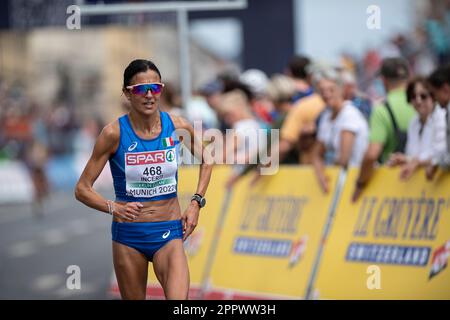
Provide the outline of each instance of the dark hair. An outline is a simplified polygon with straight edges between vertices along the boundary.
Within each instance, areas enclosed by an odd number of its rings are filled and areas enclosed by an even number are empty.
[[[394,57],[392,58],[385,58],[382,62],[382,64],[380,69],[379,74],[388,80],[394,81],[398,81],[407,80],[409,77],[410,72],[409,67],[407,60],[401,57]]]
[[[408,82],[406,92],[407,102],[410,103],[413,99],[414,95],[414,91],[417,85],[420,84],[427,90],[430,96],[434,99],[433,92],[432,94],[431,86],[428,80],[422,77],[417,77]]]
[[[428,77],[428,81],[432,86],[436,88],[440,88],[446,83],[450,85],[450,65],[446,65],[438,68]]]
[[[249,87],[245,84],[239,81],[235,80],[232,80],[230,81],[225,82],[223,90],[223,93],[227,93],[235,90],[239,90],[243,92],[245,95],[249,103],[254,97],[254,96],[252,92]]]
[[[292,57],[288,65],[288,69],[293,77],[299,79],[306,79],[308,75],[307,68],[307,67],[311,62],[309,58],[305,56],[299,55],[297,56]]]
[[[161,74],[159,70],[153,62],[148,60],[138,59],[133,61],[127,66],[127,67],[124,72],[124,76],[123,87],[124,89],[131,84],[131,80],[136,74],[143,72],[145,72],[148,70],[152,70],[156,72],[160,78],[161,80]]]

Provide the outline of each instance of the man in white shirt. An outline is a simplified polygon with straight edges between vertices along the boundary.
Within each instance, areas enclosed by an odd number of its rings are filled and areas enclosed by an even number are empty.
[[[450,65],[445,65],[447,66],[440,67],[432,73],[428,79],[432,87],[434,97],[446,114],[446,117],[434,117],[434,121],[433,125],[435,129],[435,133],[433,139],[433,152],[432,163],[427,167],[426,172],[427,179],[432,180],[438,168],[449,169],[450,167],[450,122],[449,124],[450,116]]]

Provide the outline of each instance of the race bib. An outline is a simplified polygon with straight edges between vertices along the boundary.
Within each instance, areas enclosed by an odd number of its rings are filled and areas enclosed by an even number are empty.
[[[125,153],[125,163],[126,191],[128,196],[146,198],[151,198],[176,192],[177,186],[176,176],[177,170],[177,161],[175,147],[170,149],[147,152]]]

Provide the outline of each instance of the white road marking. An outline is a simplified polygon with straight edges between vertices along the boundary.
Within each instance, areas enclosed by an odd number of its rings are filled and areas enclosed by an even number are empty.
[[[69,241],[71,238],[83,236],[94,232],[97,230],[104,230],[106,226],[103,221],[91,221],[87,219],[79,219],[68,222],[67,225],[61,228],[56,228],[44,231],[44,232],[36,236],[34,240],[26,241],[22,241],[11,244],[8,250],[10,256],[14,258],[22,258],[36,253],[44,247],[47,246],[54,246],[63,244]]]
[[[33,218],[32,207],[32,203],[26,204],[21,203],[16,205],[6,205],[4,206],[0,205],[0,224],[17,221],[24,219]],[[43,206],[44,216],[43,218],[53,214],[58,213],[63,210],[72,207],[75,203],[77,206],[81,204],[68,194],[64,192],[54,193],[50,198],[45,201]]]
[[[45,275],[38,277],[33,281],[32,286],[33,290],[40,291],[46,291],[53,290],[64,285],[65,285],[65,281],[64,277],[58,274],[52,274],[48,275]]]
[[[12,257],[19,258],[20,258],[34,254],[38,251],[37,250],[35,243],[31,241],[24,241],[22,242],[18,242],[13,244],[9,249],[9,253]]]
[[[2,215],[0,215],[0,224],[6,223],[14,221],[23,219],[27,217],[31,217],[31,212],[28,213],[21,210],[22,211],[6,214],[7,213],[2,213]],[[7,209],[9,210],[2,209],[2,211],[15,211],[15,209]]]
[[[88,284],[81,282],[81,288],[79,289],[72,289],[74,290],[69,289],[65,286],[62,287],[55,292],[58,297],[63,298],[68,298],[73,296],[90,294],[96,291],[96,287],[94,285]]]
[[[46,231],[43,235],[43,240],[44,244],[49,245],[58,245],[64,243],[68,241],[68,237],[67,233],[64,232],[63,229],[53,229],[51,230]]]

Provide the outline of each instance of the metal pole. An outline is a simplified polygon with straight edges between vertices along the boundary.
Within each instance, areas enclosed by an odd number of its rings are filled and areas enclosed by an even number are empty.
[[[236,1],[191,1],[187,2],[183,1],[163,2],[143,3],[108,4],[84,5],[80,6],[82,15],[97,15],[128,14],[148,12],[173,12],[182,9],[188,11],[201,11],[224,10],[228,10],[243,9],[247,8],[247,0],[240,0]]]
[[[189,36],[189,32],[188,11],[185,9],[179,9],[177,12],[178,41],[179,43],[179,67],[181,87],[181,92],[182,98],[183,108],[187,108],[186,107],[191,98],[191,79],[190,56]]]
[[[313,264],[311,275],[309,279],[305,295],[305,300],[312,300],[314,297],[314,287],[316,280],[318,271],[324,250],[324,246],[328,239],[332,224],[334,221],[339,199],[343,190],[347,175],[347,170],[341,169],[337,180],[336,185],[335,191],[330,208],[329,208],[327,221],[323,231],[322,238],[321,236],[319,247],[315,260]]]
[[[81,5],[80,9],[82,16],[101,15],[128,14],[150,12],[177,12],[177,22],[180,59],[179,57],[180,79],[181,91],[183,107],[185,107],[191,98],[191,76],[190,65],[189,42],[189,34],[188,11],[195,11],[230,10],[243,9],[247,9],[247,0],[238,0],[234,1],[191,1],[187,2],[183,1],[145,3],[108,4],[88,5]]]

